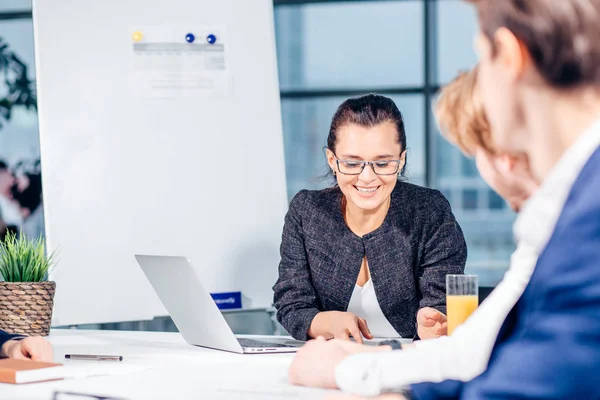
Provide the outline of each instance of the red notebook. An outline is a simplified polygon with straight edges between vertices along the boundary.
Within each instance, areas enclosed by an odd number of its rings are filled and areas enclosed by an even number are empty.
[[[37,382],[61,379],[64,378],[65,370],[62,364],[47,363],[28,360],[6,359],[0,359],[0,382],[5,383],[10,383],[15,384]]]

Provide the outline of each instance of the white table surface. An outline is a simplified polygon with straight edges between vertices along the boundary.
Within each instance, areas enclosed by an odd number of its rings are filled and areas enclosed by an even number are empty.
[[[179,333],[152,332],[69,330],[53,330],[48,338],[54,345],[55,361],[66,365],[72,370],[101,369],[123,372],[117,375],[90,377],[21,385],[0,384],[0,399],[50,400],[54,391],[59,390],[118,397],[130,400],[161,399],[266,399],[319,399],[333,391],[292,386],[287,383],[287,371],[294,354],[272,354],[242,355],[200,348],[187,344]],[[123,362],[65,360],[64,355],[69,353],[92,354],[112,354],[124,356]],[[135,370],[128,372],[129,367]]]

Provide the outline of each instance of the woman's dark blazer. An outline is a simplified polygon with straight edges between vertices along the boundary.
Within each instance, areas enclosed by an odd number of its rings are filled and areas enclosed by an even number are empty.
[[[422,307],[432,307],[445,313],[445,274],[463,274],[468,251],[463,234],[445,197],[438,191],[398,181],[392,192],[389,211],[382,225],[374,231],[360,237],[353,233],[346,224],[342,212],[342,194],[339,187],[317,191],[300,191],[291,202],[285,220],[280,251],[279,278],[273,289],[278,322],[296,339],[307,340],[309,327],[316,314],[322,311],[346,311],[357,280],[363,258],[367,258],[372,281],[383,314],[402,337],[412,338],[416,332],[416,314]]]

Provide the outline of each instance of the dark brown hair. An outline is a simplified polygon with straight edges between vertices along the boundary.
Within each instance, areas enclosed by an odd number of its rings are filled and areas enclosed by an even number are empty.
[[[387,122],[392,122],[396,127],[398,134],[397,140],[401,147],[401,152],[406,149],[406,136],[403,117],[396,105],[390,98],[384,96],[373,94],[368,94],[363,96],[348,99],[341,104],[332,118],[332,120],[327,141],[327,148],[334,152],[337,139],[337,132],[339,128],[347,124],[354,124],[365,127],[372,127]]]
[[[547,83],[558,88],[572,88],[582,85],[600,85],[600,0],[466,0],[475,4],[478,10],[481,29],[494,46],[494,34],[498,28],[505,27],[517,37],[527,49],[538,71]]]

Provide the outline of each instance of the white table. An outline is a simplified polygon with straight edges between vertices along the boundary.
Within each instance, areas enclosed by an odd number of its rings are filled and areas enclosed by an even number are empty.
[[[105,371],[110,369],[121,374],[108,376],[99,376],[23,385],[0,384],[0,399],[50,400],[55,390],[119,397],[130,400],[165,399],[236,399],[280,399],[284,398],[305,399],[319,399],[332,391],[291,386],[287,382],[287,371],[294,354],[273,354],[241,355],[195,347],[186,343],[179,333],[114,331],[54,330],[48,338],[54,345],[55,361],[67,365],[69,369],[79,369],[100,368]],[[122,355],[125,359],[121,362],[78,361],[65,360],[64,355],[69,353]]]

